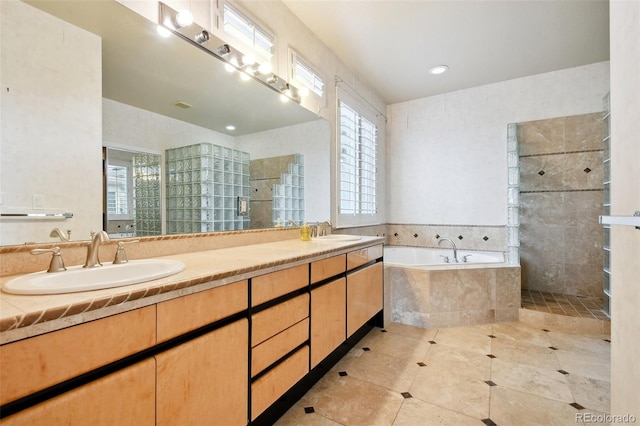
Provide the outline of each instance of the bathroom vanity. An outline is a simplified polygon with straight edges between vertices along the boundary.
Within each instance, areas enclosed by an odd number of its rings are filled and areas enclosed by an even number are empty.
[[[185,262],[186,270],[173,276],[133,286],[68,295],[20,296],[1,294],[3,308],[33,299],[32,325],[15,326],[5,331],[0,348],[0,400],[3,425],[76,423],[156,425],[221,424],[227,425],[270,424],[285,411],[375,325],[382,325],[383,293],[382,238],[364,237],[357,241],[319,243],[290,240],[167,256]],[[41,319],[57,309],[67,311],[51,322]],[[83,313],[74,313],[74,306],[85,306]],[[4,312],[3,325],[10,323]]]

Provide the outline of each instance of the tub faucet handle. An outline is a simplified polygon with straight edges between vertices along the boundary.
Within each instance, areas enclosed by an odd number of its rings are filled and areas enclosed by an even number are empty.
[[[468,258],[472,256],[472,254],[466,254],[468,255],[463,255],[463,260],[462,258],[463,263],[464,263],[468,262]]]
[[[450,263],[449,256],[444,255],[440,255],[440,257],[442,257],[445,263],[448,263],[446,264]]]
[[[125,242],[119,240],[118,244],[115,257],[113,263],[114,264],[120,264],[127,263],[128,261],[125,250],[125,245],[128,244],[138,243],[140,241],[138,240],[134,240]]]
[[[47,273],[66,271],[59,247],[54,247],[49,249],[35,249],[31,250],[31,254],[36,255],[46,253],[53,253],[52,257]]]

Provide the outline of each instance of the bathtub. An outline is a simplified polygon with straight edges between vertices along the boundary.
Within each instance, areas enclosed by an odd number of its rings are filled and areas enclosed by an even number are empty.
[[[474,251],[458,250],[457,255],[459,263],[454,263],[453,249],[390,246],[384,247],[384,258],[385,264],[397,266],[412,267],[428,267],[443,266],[451,268],[468,267],[478,267],[482,265],[501,263],[505,262],[504,252]],[[491,267],[495,265],[489,265],[486,267]],[[449,263],[444,261],[448,259]]]
[[[442,256],[447,256],[453,262],[453,250],[446,248],[426,248],[391,246],[384,247],[385,322],[395,322],[425,328],[436,328],[461,326],[518,320],[520,304],[520,266],[506,264],[503,252],[493,252],[458,250],[459,263],[445,263]],[[461,262],[466,255],[469,262]]]

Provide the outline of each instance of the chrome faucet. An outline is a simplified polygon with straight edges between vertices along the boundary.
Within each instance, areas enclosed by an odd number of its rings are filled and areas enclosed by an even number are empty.
[[[87,247],[87,255],[85,264],[83,268],[91,268],[99,266],[103,266],[102,265],[99,260],[99,255],[98,257],[100,243],[109,241],[108,234],[103,230],[96,233],[91,233],[92,237]]]
[[[449,238],[445,237],[441,239],[440,239],[438,243],[438,246],[440,246],[443,241],[447,241],[450,242],[453,248],[453,253],[454,261],[455,263],[459,263],[457,256],[457,249],[455,244],[454,241]]]

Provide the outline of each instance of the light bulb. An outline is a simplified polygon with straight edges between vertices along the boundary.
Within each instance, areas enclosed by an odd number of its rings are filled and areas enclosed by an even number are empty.
[[[190,11],[186,10],[182,10],[177,14],[175,19],[176,23],[179,27],[185,27],[191,25],[194,21],[193,15],[192,15]]]
[[[245,65],[252,65],[256,63],[256,59],[255,56],[251,55],[252,54],[242,55],[242,63]]]
[[[271,63],[261,63],[258,68],[258,72],[263,75],[266,75],[271,73],[272,71],[272,67]]]

